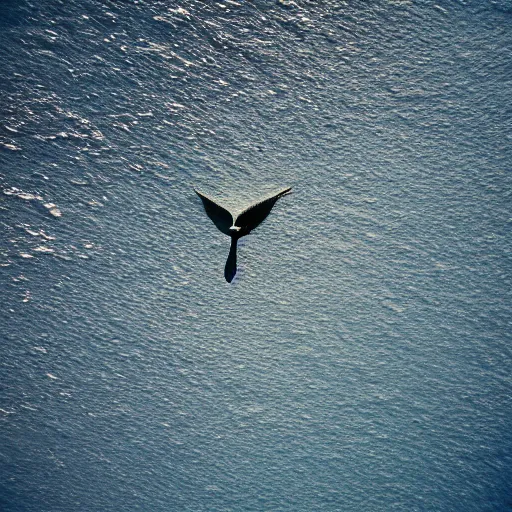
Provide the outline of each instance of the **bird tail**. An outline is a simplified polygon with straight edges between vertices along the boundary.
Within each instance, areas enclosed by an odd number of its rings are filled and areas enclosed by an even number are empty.
[[[237,238],[233,237],[231,239],[231,245],[229,254],[226,262],[224,275],[227,282],[231,282],[235,276],[237,269]]]

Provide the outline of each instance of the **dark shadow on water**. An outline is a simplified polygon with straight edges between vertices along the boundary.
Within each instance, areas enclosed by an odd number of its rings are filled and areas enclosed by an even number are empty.
[[[239,239],[249,234],[263,222],[267,218],[278,199],[291,192],[291,187],[283,189],[276,194],[253,204],[240,213],[236,217],[225,208],[220,205],[214,200],[206,195],[195,189],[196,194],[200,197],[207,215],[221,232],[231,237],[231,244],[229,254],[225,265],[224,274],[225,278],[228,283],[232,282],[237,272],[237,243]]]
[[[238,239],[234,237],[231,240],[231,244],[229,254],[226,262],[224,274],[225,278],[227,282],[231,283],[235,276],[237,271],[237,245]]]

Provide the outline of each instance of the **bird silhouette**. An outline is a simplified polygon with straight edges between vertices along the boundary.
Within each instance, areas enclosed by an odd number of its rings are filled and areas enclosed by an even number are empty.
[[[250,206],[244,210],[235,217],[232,213],[218,204],[211,198],[204,194],[196,190],[195,191],[202,201],[206,213],[221,232],[231,237],[231,245],[228,257],[226,262],[224,274],[226,281],[231,282],[236,274],[237,269],[236,265],[237,259],[237,243],[238,239],[248,234],[263,222],[269,214],[277,200],[287,194],[291,192],[291,187],[284,189],[272,196],[264,199]]]

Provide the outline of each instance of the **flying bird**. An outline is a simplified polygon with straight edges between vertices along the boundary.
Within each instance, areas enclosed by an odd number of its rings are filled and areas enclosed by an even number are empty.
[[[232,213],[218,204],[211,198],[204,194],[196,190],[195,191],[201,199],[206,213],[221,232],[231,237],[231,245],[228,257],[226,262],[224,276],[227,281],[231,282],[236,274],[237,246],[238,239],[248,234],[263,222],[269,214],[277,200],[287,194],[291,192],[291,186],[268,198],[262,200],[250,206],[244,210],[235,217]]]

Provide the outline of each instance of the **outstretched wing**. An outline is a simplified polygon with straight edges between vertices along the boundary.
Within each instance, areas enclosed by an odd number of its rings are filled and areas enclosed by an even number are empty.
[[[277,200],[291,191],[291,187],[282,190],[278,193],[271,197],[263,200],[251,206],[239,214],[235,222],[235,225],[250,231],[254,229],[265,220],[267,216],[268,216]]]
[[[206,213],[220,231],[227,235],[230,235],[230,228],[233,224],[233,218],[230,212],[213,201],[212,199],[196,190],[195,191],[201,199]]]

